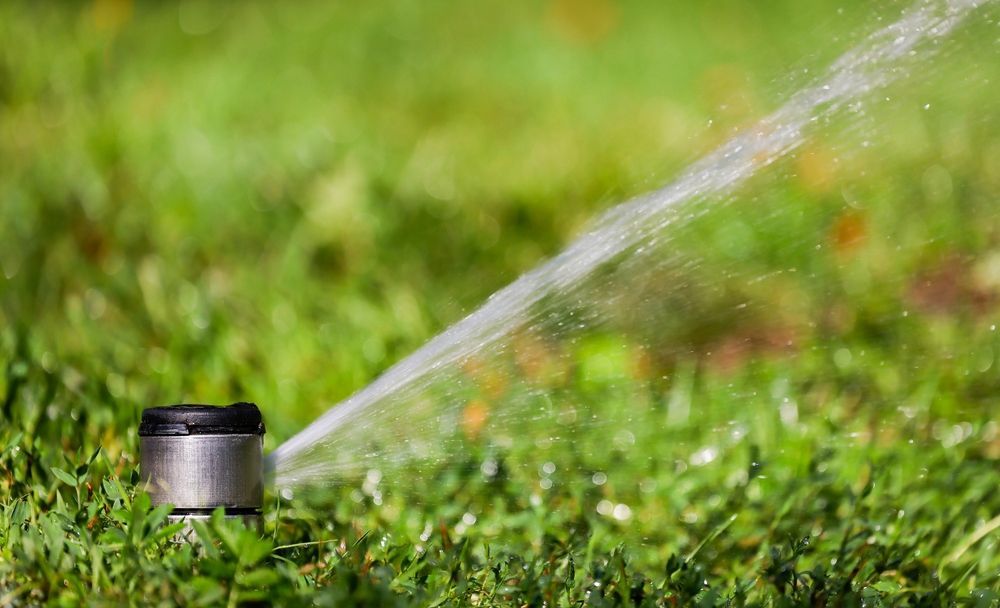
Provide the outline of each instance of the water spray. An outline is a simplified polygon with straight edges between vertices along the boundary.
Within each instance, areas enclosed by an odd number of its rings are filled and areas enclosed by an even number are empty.
[[[174,508],[169,518],[173,521],[207,519],[216,508],[223,507],[227,518],[242,518],[248,526],[259,526],[263,496],[263,437],[265,430],[260,410],[253,403],[236,403],[225,407],[206,405],[176,405],[148,408],[143,411],[139,428],[141,473],[143,483],[154,505],[172,504]]]
[[[386,460],[428,459],[430,453],[446,455],[445,444],[454,425],[445,424],[469,399],[463,367],[470,361],[489,361],[517,350],[516,337],[536,328],[541,335],[556,335],[553,326],[578,333],[599,327],[620,310],[631,310],[619,296],[629,287],[621,274],[614,275],[617,260],[629,259],[631,266],[621,263],[623,274],[678,261],[651,257],[669,241],[667,228],[705,213],[707,203],[724,204],[762,170],[802,148],[822,126],[840,115],[854,121],[877,91],[906,76],[919,73],[918,52],[928,53],[985,0],[919,0],[897,20],[878,29],[852,48],[770,114],[734,135],[683,171],[670,185],[608,210],[562,252],[489,297],[483,305],[384,372],[375,381],[332,408],[307,427],[275,449],[268,458],[277,488],[334,481],[346,472],[380,468]],[[504,415],[512,416],[516,407],[534,407],[531,398],[510,399],[490,414],[494,421]],[[588,306],[602,312],[591,321],[577,313]],[[387,446],[385,450],[366,449],[372,441]],[[412,419],[419,414],[430,418],[417,425]]]

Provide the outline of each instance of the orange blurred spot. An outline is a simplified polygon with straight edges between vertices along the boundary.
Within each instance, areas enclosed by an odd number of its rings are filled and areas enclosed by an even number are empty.
[[[486,366],[481,359],[474,356],[471,356],[462,363],[462,370],[466,376],[474,380],[476,380]]]
[[[462,431],[466,438],[472,440],[476,439],[480,434],[488,418],[489,411],[489,407],[483,400],[472,400],[467,404],[463,410],[460,423]]]
[[[530,381],[550,386],[559,384],[565,379],[567,375],[564,361],[558,356],[558,352],[554,351],[546,341],[528,333],[523,333],[516,336],[513,343],[514,349],[514,360],[520,373]]]
[[[630,360],[629,372],[632,378],[638,380],[645,380],[651,378],[654,372],[655,364],[652,356],[648,350],[644,348],[638,347],[633,350]]]
[[[562,37],[572,42],[586,44],[592,44],[598,42],[608,36],[618,24],[618,7],[610,0],[551,0],[547,13],[547,21],[550,28]]]
[[[300,574],[305,575],[309,574],[318,568],[316,563],[307,563],[300,567],[299,572]]]
[[[838,253],[849,253],[864,243],[867,233],[867,223],[863,214],[856,211],[846,211],[839,216],[831,228],[830,240]]]
[[[94,25],[98,30],[107,31],[114,33],[121,29],[124,24],[128,22],[132,15],[133,8],[131,0],[95,0],[91,9],[91,14]]]
[[[754,164],[758,166],[763,166],[768,164],[772,159],[772,155],[767,151],[762,150],[754,154],[752,159]]]
[[[543,376],[546,367],[547,349],[542,341],[528,334],[521,334],[516,337],[514,344],[514,356],[515,362],[522,374],[530,379],[537,380]]]

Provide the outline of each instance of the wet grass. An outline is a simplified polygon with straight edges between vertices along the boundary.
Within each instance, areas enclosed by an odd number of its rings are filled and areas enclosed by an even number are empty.
[[[571,344],[551,401],[599,415],[605,424],[570,441],[501,446],[469,423],[458,429],[466,444],[449,461],[375,472],[290,499],[269,496],[263,537],[219,520],[201,528],[198,546],[173,544],[166,514],[138,493],[136,424],[142,407],[170,402],[254,400],[264,408],[269,449],[565,242],[599,209],[654,185],[738,126],[772,108],[796,82],[774,82],[805,55],[818,67],[844,47],[815,49],[816,33],[850,41],[870,14],[867,3],[820,4],[805,13],[794,3],[666,6],[589,0],[573,10],[560,2],[458,8],[441,3],[373,7],[182,8],[105,1],[79,7],[4,5],[0,16],[0,381],[0,604],[218,604],[606,606],[996,606],[1000,601],[1000,433],[997,398],[1000,227],[994,210],[1000,186],[1000,119],[989,83],[969,77],[995,33],[985,21],[908,90],[912,103],[871,112],[881,127],[872,152],[851,153],[864,128],[819,139],[751,190],[754,214],[738,203],[698,221],[672,243],[695,270],[671,323],[637,304],[637,318],[663,332],[652,345],[627,324]],[[484,417],[505,398],[477,399]],[[746,312],[731,316],[734,302],[752,302]]]
[[[891,414],[865,419],[880,401],[875,389],[842,390],[839,399],[810,405],[809,373],[786,361],[778,367],[809,421],[798,431],[788,429],[768,407],[752,409],[777,436],[762,445],[743,443],[711,457],[682,457],[662,434],[639,435],[631,445],[603,436],[604,451],[556,443],[541,454],[485,450],[474,444],[454,461],[385,480],[376,477],[286,501],[270,496],[264,537],[220,520],[199,530],[200,544],[172,544],[163,508],[150,509],[147,497],[136,493],[133,428],[110,426],[106,435],[79,431],[121,415],[111,396],[86,381],[75,394],[27,353],[12,357],[7,369],[6,415],[20,423],[4,428],[2,529],[4,603],[105,601],[143,603],[222,604],[257,600],[277,603],[441,605],[755,606],[878,605],[996,605],[1000,580],[996,484],[1000,434],[991,407],[964,409],[953,425],[944,421],[958,413],[933,410],[974,399],[972,384],[937,385],[903,417]],[[710,400],[712,391],[731,395],[731,388],[709,380],[692,389],[695,402]],[[699,425],[673,431],[690,441],[715,422],[703,418]],[[114,436],[129,447],[117,456],[97,447]],[[664,408],[650,402],[640,415],[665,416]],[[863,373],[851,379],[858,387],[877,382]],[[609,408],[637,407],[602,395]],[[910,428],[885,428],[886,418],[909,424]],[[545,461],[537,470],[518,464]],[[75,406],[85,400],[101,405]]]

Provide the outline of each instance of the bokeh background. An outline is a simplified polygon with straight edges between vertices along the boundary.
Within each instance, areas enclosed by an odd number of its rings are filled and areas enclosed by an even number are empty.
[[[5,353],[28,349],[69,387],[98,386],[61,406],[87,419],[88,433],[107,429],[114,414],[164,402],[254,400],[273,413],[271,442],[291,433],[571,239],[599,209],[656,186],[738,128],[774,108],[794,87],[900,7],[856,2],[750,4],[739,2],[642,3],[601,0],[464,4],[420,2],[241,4],[191,2],[163,5],[102,0],[80,4],[8,4],[0,9],[0,78],[1,322]],[[821,148],[804,162],[800,178],[811,196],[827,196],[831,157]],[[848,241],[866,228],[852,215],[835,228]],[[988,139],[981,155],[994,159],[997,139]],[[982,168],[995,184],[998,170],[992,161]],[[114,408],[89,407],[94,394]]]

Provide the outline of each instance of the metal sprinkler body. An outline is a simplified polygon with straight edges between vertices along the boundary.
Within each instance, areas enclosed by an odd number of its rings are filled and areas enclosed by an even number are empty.
[[[174,504],[170,520],[207,519],[215,508],[224,507],[227,518],[241,518],[250,526],[259,526],[263,494],[263,437],[265,430],[261,414],[257,406],[251,403],[237,403],[224,407],[205,405],[177,405],[147,408],[143,411],[139,427],[141,478],[153,505]]]

